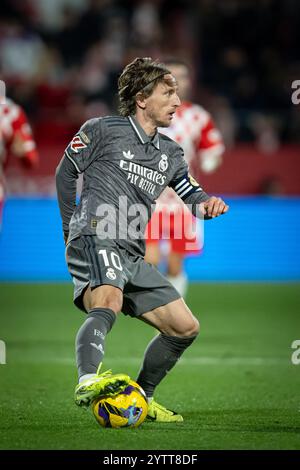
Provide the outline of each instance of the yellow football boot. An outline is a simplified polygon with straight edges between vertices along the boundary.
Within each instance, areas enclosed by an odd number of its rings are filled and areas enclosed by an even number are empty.
[[[101,363],[98,368],[97,373],[91,377],[79,383],[75,388],[75,392],[74,396],[75,402],[78,406],[88,407],[92,401],[99,397],[104,396],[113,396],[124,390],[130,381],[130,377],[128,375],[120,373],[121,374],[112,374],[112,370],[108,370],[100,374]]]
[[[150,421],[163,422],[181,422],[183,421],[183,417],[179,414],[173,411],[169,410],[163,406],[159,404],[153,399],[149,403],[148,407],[148,411],[147,418],[146,419]]]

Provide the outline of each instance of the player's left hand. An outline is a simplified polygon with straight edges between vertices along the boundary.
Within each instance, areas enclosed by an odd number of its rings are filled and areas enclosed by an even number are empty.
[[[203,215],[206,216],[213,218],[217,217],[229,211],[229,207],[222,199],[218,197],[212,196],[206,201],[202,203],[200,203],[200,209]]]

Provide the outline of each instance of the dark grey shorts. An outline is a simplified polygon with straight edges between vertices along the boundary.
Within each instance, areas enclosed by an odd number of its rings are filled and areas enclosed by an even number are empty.
[[[135,317],[180,298],[180,294],[154,266],[148,263],[140,256],[131,254],[112,240],[101,240],[96,236],[85,235],[73,240],[66,247],[66,259],[69,271],[73,279],[74,287],[74,303],[80,309],[85,311],[83,304],[83,294],[89,285],[91,289],[103,285],[111,285],[120,288],[123,292],[123,300],[122,313]]]

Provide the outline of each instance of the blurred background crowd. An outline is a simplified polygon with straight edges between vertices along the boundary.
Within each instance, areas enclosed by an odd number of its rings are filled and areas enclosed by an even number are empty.
[[[300,78],[300,62],[299,58],[300,28],[299,2],[295,0],[197,0],[22,0],[0,0],[0,77],[7,85],[7,95],[23,106],[29,117],[39,147],[47,157],[41,158],[40,172],[48,173],[55,168],[48,164],[87,118],[117,113],[117,79],[124,65],[138,55],[162,59],[175,56],[189,63],[193,76],[193,100],[210,111],[223,136],[227,151],[234,149],[237,143],[251,143],[263,154],[276,154],[283,143],[299,143],[300,129],[300,107],[291,104],[292,81]],[[276,174],[264,175],[256,186],[250,186],[248,192],[279,192],[296,193],[296,189],[284,189]],[[53,189],[44,180],[44,191],[51,193]],[[220,192],[229,192],[221,185]],[[11,190],[17,192],[16,183]],[[46,160],[48,169],[43,169]],[[240,192],[238,187],[232,192]]]

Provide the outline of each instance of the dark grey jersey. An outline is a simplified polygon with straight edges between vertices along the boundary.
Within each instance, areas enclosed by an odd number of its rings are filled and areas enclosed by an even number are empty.
[[[91,119],[84,124],[68,146],[56,172],[57,192],[64,232],[69,235],[69,241],[81,235],[97,234],[101,238],[111,238],[126,249],[133,253],[144,255],[144,234],[146,225],[155,207],[155,201],[167,186],[171,186],[186,203],[192,206],[192,212],[196,214],[196,204],[206,201],[209,197],[188,173],[188,166],[183,156],[183,151],[178,144],[162,134],[156,133],[152,139],[147,135],[134,117],[113,116],[109,117]],[[76,180],[79,173],[83,173],[83,187],[79,204],[76,207]]]

